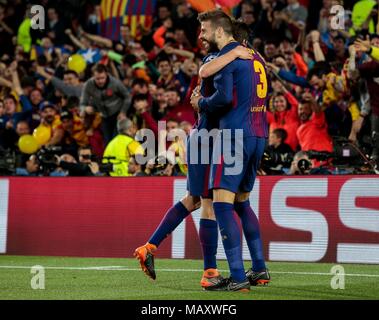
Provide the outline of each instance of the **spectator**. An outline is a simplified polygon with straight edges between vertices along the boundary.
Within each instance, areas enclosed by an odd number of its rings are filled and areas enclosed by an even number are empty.
[[[166,97],[164,88],[157,88],[154,97],[153,95],[152,114],[153,118],[157,121],[161,120],[166,114],[168,105],[167,102],[167,95]],[[136,109],[140,109],[142,108],[137,107]]]
[[[359,116],[359,111],[356,105],[351,103],[346,97],[348,94],[346,83],[344,77],[333,72],[330,72],[330,66],[328,65],[322,64],[311,69],[308,75],[309,82],[316,91],[318,98],[318,103],[322,105],[322,107],[325,111],[326,120],[327,120],[329,133],[334,136],[343,136],[348,137],[352,127],[352,121],[356,121]]]
[[[167,55],[163,55],[157,59],[157,67],[160,74],[160,76],[157,82],[157,87],[166,89],[181,91],[181,86],[179,81],[175,76],[173,72],[171,62],[168,56]]]
[[[20,137],[31,133],[31,130],[28,122],[26,121],[19,121],[17,124],[16,128],[16,132],[19,138]]]
[[[71,70],[66,70],[64,73],[63,80],[60,79],[46,72],[44,68],[40,66],[37,66],[37,73],[43,77],[51,82],[53,86],[64,94],[68,96],[72,96],[81,97],[82,92],[83,88],[83,84],[81,83],[78,75],[75,71]]]
[[[119,30],[107,30],[108,24],[97,24],[104,8],[85,1],[75,3],[59,2],[59,7],[47,0],[45,4],[47,17],[45,30],[32,30],[30,5],[17,0],[0,6],[0,145],[12,149],[17,149],[16,143],[20,135],[26,132],[32,133],[38,126],[46,126],[51,134],[47,146],[64,146],[71,143],[79,146],[89,144],[95,156],[102,157],[105,148],[117,133],[117,120],[129,118],[133,123],[133,130],[148,128],[158,134],[158,120],[166,121],[166,129],[171,130],[180,126],[188,135],[195,120],[194,114],[188,101],[199,80],[197,73],[205,51],[198,41],[199,24],[196,13],[186,1],[159,1],[155,9],[153,27],[141,24],[135,29],[129,24],[121,24]],[[266,59],[272,89],[269,93],[270,111],[268,115],[271,133],[277,129],[285,129],[288,136],[285,141],[293,150],[330,147],[330,135],[335,141],[335,148],[339,147],[340,136],[347,138],[364,154],[371,154],[372,159],[377,159],[379,155],[377,110],[378,80],[376,60],[379,56],[377,5],[375,0],[348,1],[330,0],[319,3],[302,0],[244,0],[232,11],[246,23],[250,44]],[[68,57],[76,52],[86,59],[87,68],[78,74],[68,68]],[[334,24],[342,19],[330,10],[335,5],[344,5],[344,24],[336,28]],[[177,159],[181,153],[182,140],[167,144]],[[314,95],[318,108],[301,98],[308,91]],[[185,172],[178,162],[174,161],[173,174]],[[154,163],[149,170],[162,173]],[[69,174],[60,168],[55,174]],[[321,139],[312,139],[321,131]],[[72,114],[61,118],[67,110]],[[114,31],[120,36],[113,40]],[[328,137],[324,130],[326,119]],[[355,52],[348,45],[354,43]],[[78,156],[73,149],[72,155]]]
[[[60,114],[60,118],[61,124],[60,128],[64,130],[64,135],[62,143],[64,149],[63,149],[65,153],[69,153],[75,156],[78,150],[78,147],[88,145],[89,141],[84,125],[83,121],[78,115],[74,114],[67,109],[63,108]]]
[[[44,126],[50,130],[50,137],[49,141],[44,146],[52,146],[59,145],[62,141],[64,137],[64,131],[61,125],[62,125],[59,115],[55,106],[47,102],[42,105],[40,110],[41,118],[41,122],[39,126]]]
[[[43,94],[40,89],[36,88],[33,88],[30,94],[30,101],[32,105],[33,109],[34,112],[39,110],[40,108],[40,106],[43,101]]]
[[[268,40],[265,42],[264,49],[264,53],[265,57],[269,62],[273,60],[273,59],[277,54],[278,53],[277,51],[278,49],[275,42],[270,40]]]
[[[272,132],[276,129],[280,128],[284,129],[287,133],[285,141],[291,148],[294,152],[298,147],[299,143],[296,134],[298,128],[300,123],[298,113],[298,100],[278,81],[272,82],[276,92],[271,97],[273,109],[274,110],[267,113],[270,132]]]
[[[165,94],[167,103],[167,107],[164,111],[166,114],[159,120],[163,121],[174,120],[178,122],[187,121],[193,125],[195,121],[193,110],[189,105],[184,105],[180,103],[180,97],[178,91],[171,89],[170,90],[166,90]],[[158,132],[158,125],[156,119],[155,121],[151,114],[147,109],[147,105],[143,106],[137,106],[137,113],[141,114],[146,123],[146,126],[152,130],[157,136]]]
[[[306,21],[308,16],[308,12],[307,8],[301,5],[298,0],[287,0],[288,5],[282,12],[282,13],[279,17],[284,21],[285,21],[288,26],[289,31],[291,31],[286,34],[293,39],[297,39],[298,34],[299,30],[305,29]]]
[[[328,133],[327,129],[327,125],[324,113],[322,112],[321,107],[316,101],[311,94],[308,93],[303,95],[303,101],[300,103],[298,111],[300,121],[300,125],[297,131],[297,135],[300,146],[302,151],[307,151],[311,150],[318,151],[322,151],[333,152],[333,147],[332,140]]]
[[[374,46],[379,47],[379,39],[378,35],[371,36],[371,41],[359,46],[357,45],[358,53],[352,45],[349,49],[351,50],[349,66],[350,78],[355,81],[358,80],[359,76],[363,78],[365,82],[364,84],[367,92],[366,102],[367,106],[361,105],[365,102],[361,101],[360,120],[356,128],[356,133],[359,132],[363,124],[364,119],[371,121],[371,135],[373,146],[371,154],[371,159],[372,159],[379,164],[379,82],[379,62],[370,58],[369,56],[363,57],[361,53],[368,53],[373,45]],[[362,87],[359,87],[363,97]],[[355,63],[359,59],[361,63]]]
[[[65,44],[65,40],[66,40],[64,31],[65,29],[64,24],[57,11],[55,8],[52,7],[48,9],[47,14],[48,21],[47,22],[47,34],[50,39],[57,45],[62,46]]]
[[[171,16],[170,6],[166,5],[168,4],[161,3],[157,8],[157,14],[155,17],[155,21],[153,22],[152,29],[154,30],[162,25],[165,20]]]
[[[91,115],[96,112],[100,112],[102,119],[102,126],[105,143],[108,143],[116,134],[116,126],[117,120],[125,119],[130,103],[130,95],[123,84],[120,81],[109,75],[104,65],[97,64],[94,71],[94,76],[85,83],[80,103],[82,112]]]

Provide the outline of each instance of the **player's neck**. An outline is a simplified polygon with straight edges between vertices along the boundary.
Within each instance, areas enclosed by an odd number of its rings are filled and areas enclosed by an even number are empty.
[[[222,39],[219,41],[218,46],[219,50],[223,50],[221,49],[223,48],[230,43],[235,42],[237,41],[232,37],[228,37],[230,38]]]

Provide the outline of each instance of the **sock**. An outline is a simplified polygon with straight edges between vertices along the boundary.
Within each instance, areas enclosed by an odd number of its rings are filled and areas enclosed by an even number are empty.
[[[200,224],[199,233],[200,241],[202,248],[204,263],[204,271],[211,268],[216,269],[217,267],[216,258],[218,242],[218,226],[216,221],[207,219],[200,219]]]
[[[240,233],[237,222],[235,221],[233,213],[233,204],[225,203],[221,202],[217,202],[213,204],[214,211],[216,216],[223,242],[223,244],[227,258],[231,275],[234,280],[238,282],[243,282],[246,278],[242,257]]]
[[[260,271],[266,268],[263,252],[263,248],[261,239],[260,234],[260,229],[258,220],[255,214],[250,205],[249,200],[242,202],[238,202],[234,204],[234,208],[237,213],[241,219],[244,233],[250,253],[252,261],[252,268],[254,272]]]
[[[148,242],[157,246],[158,247],[163,240],[184,220],[190,213],[183,204],[179,200],[179,202],[169,209],[160,223],[158,227],[155,231],[151,237]]]

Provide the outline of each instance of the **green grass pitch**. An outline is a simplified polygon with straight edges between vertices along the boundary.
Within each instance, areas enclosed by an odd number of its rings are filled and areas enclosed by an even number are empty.
[[[322,300],[343,299],[362,299],[366,300],[379,299],[379,265],[362,265],[344,264],[345,276],[345,289],[331,289],[332,276],[330,272],[334,264],[316,263],[289,263],[269,262],[268,266],[273,280],[267,287],[252,287],[250,293],[209,292],[203,291],[199,284],[202,273],[202,260],[156,259],[157,280],[153,281],[148,278],[140,271],[138,262],[133,259],[85,258],[15,256],[0,255],[0,299],[4,300],[13,299],[52,299],[56,300],[69,299],[85,299],[178,300],[216,300],[220,299],[231,300],[243,299],[252,300],[285,300],[318,299]],[[45,289],[31,289],[31,283],[32,277],[31,266],[40,265],[45,267]],[[219,268],[224,276],[228,275],[226,261],[219,261]]]

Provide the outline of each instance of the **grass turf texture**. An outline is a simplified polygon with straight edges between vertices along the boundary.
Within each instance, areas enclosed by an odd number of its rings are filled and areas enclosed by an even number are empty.
[[[286,263],[272,262],[268,263],[272,278],[272,282],[267,287],[252,287],[250,293],[218,292],[211,292],[203,291],[199,284],[202,273],[202,260],[156,259],[155,263],[157,274],[157,281],[152,281],[140,271],[138,262],[133,259],[87,258],[13,256],[0,255],[0,299],[4,300],[11,299],[98,299],[169,300],[216,300],[220,299],[231,300],[271,300],[276,299],[287,300],[316,299],[324,300],[341,299],[379,299],[379,265],[361,265],[345,264],[345,289],[333,290],[331,286],[332,275],[330,273],[333,264],[317,263]],[[35,265],[45,266],[45,290],[33,290],[30,285],[33,275],[30,268]],[[226,261],[220,261],[218,266],[224,276],[228,276]]]

